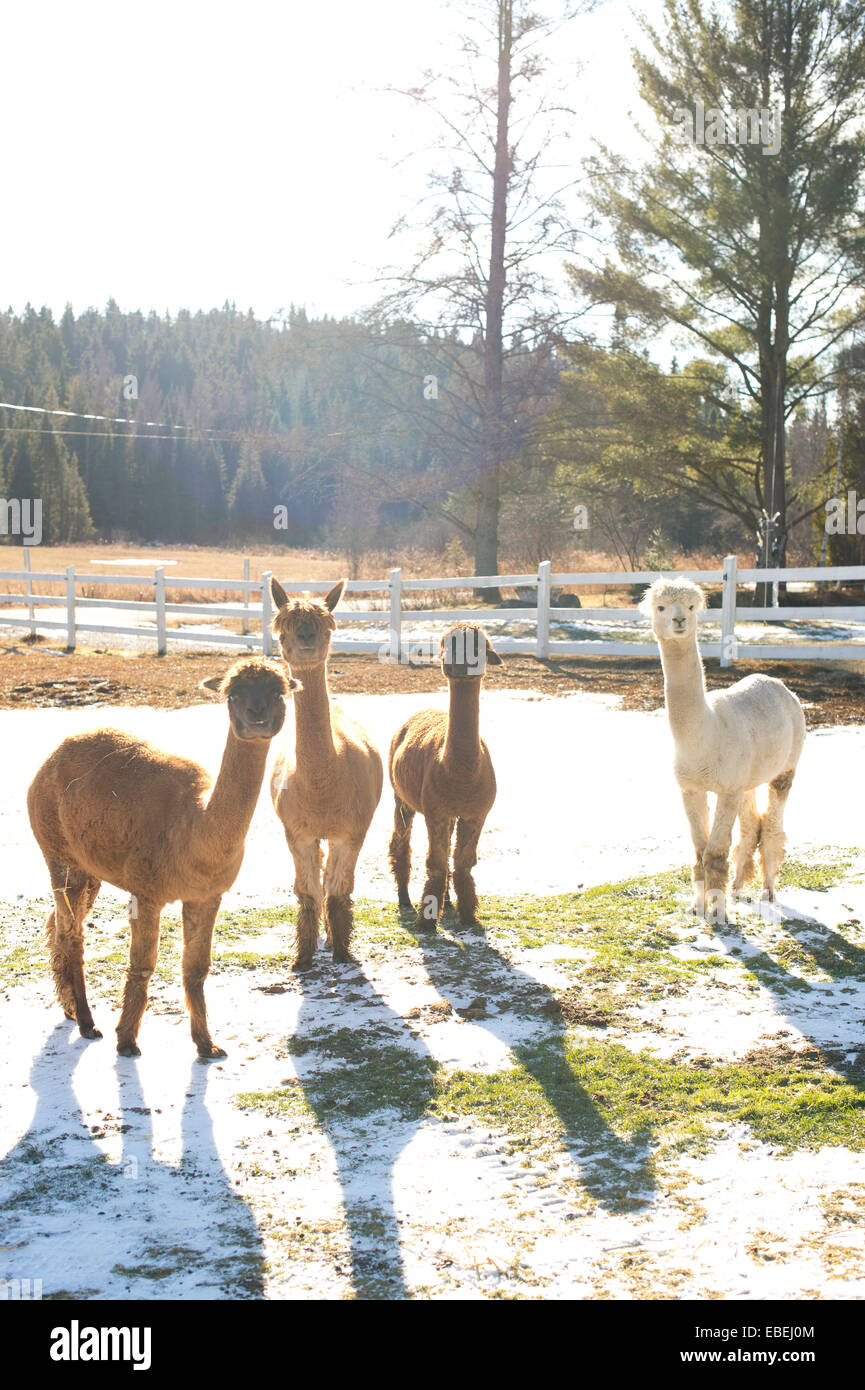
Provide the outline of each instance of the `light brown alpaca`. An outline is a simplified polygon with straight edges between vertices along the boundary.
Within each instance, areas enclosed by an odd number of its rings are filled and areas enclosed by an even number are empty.
[[[357,860],[381,795],[383,780],[382,758],[364,730],[330,702],[327,678],[327,662],[332,632],[336,625],[332,612],[341,597],[346,581],[341,579],[321,601],[307,596],[291,600],[275,578],[270,586],[278,610],[272,626],[291,671],[302,676],[303,688],[295,701],[296,738],[286,737],[280,746],[271,781],[271,793],[295,866],[295,889],[299,902],[296,932],[296,971],[312,966],[324,897],[325,927],[334,962],[347,963],[353,922],[351,897]],[[322,883],[322,840],[329,842]]]
[[[496,781],[488,748],[479,734],[479,700],[485,666],[503,664],[479,626],[460,623],[442,636],[442,670],[449,683],[449,711],[423,710],[410,717],[395,734],[390,747],[389,772],[395,795],[395,819],[388,857],[397,883],[399,906],[412,908],[409,892],[411,826],[415,812],[424,815],[428,836],[427,877],[414,929],[434,931],[445,905],[451,840],[456,823],[453,878],[461,924],[476,924],[477,897],[471,871],[477,862],[477,846],[481,832],[496,795]]]
[[[201,686],[228,699],[229,731],[219,775],[208,797],[210,777],[197,763],[165,753],[125,733],[107,728],[67,738],[39,769],[27,793],[32,829],[48,864],[56,904],[46,923],[46,937],[58,998],[68,1018],[76,1018],[83,1037],[99,1038],[86,997],[83,961],[83,925],[104,880],[132,894],[130,954],[122,1012],[117,1028],[117,1051],[124,1056],[138,1056],[137,1036],[158,951],[160,915],[166,903],[182,900],[183,942],[182,973],[193,1039],[202,1058],[225,1056],[208,1031],[203,986],[210,967],[213,929],[222,894],[233,884],[241,865],[245,841],[264,775],[270,741],[284,725],[286,693],[299,687],[277,666],[255,658],[238,661],[224,677],[203,681]]]

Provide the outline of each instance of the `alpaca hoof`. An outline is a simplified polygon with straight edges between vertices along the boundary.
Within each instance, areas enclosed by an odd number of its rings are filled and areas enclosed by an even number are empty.
[[[102,1039],[103,1035],[102,1032],[93,1025],[89,1027],[81,1027],[80,1031],[83,1038],[90,1040],[97,1040]]]
[[[197,1046],[198,1055],[201,1060],[213,1060],[227,1057],[226,1051],[215,1044],[211,1042],[206,1044]]]
[[[466,916],[461,915],[459,919],[460,926],[465,927],[481,927],[482,925],[476,915]]]
[[[408,895],[401,895],[398,899],[398,907],[401,909],[407,909],[413,911],[415,910],[414,905]]]
[[[122,1043],[118,1041],[117,1048],[118,1055],[126,1057],[137,1057],[141,1055],[141,1050],[134,1041]]]
[[[773,888],[768,887],[764,887],[761,895],[762,901],[775,902],[775,893]]]
[[[304,972],[310,970],[313,965],[313,959],[312,955],[306,956],[297,956],[292,968],[296,972]]]
[[[435,934],[437,927],[437,923],[423,917],[418,917],[413,925],[414,931],[426,934]]]
[[[334,949],[332,957],[333,964],[357,964],[355,958],[346,950],[343,949],[338,951]]]

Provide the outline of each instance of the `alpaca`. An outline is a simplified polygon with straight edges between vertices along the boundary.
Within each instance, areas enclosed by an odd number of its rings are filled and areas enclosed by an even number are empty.
[[[290,671],[302,674],[303,688],[295,701],[295,739],[283,739],[273,770],[270,793],[295,865],[295,889],[299,902],[294,970],[310,969],[318,939],[323,897],[326,936],[335,964],[352,960],[349,949],[353,923],[352,895],[357,860],[381,795],[383,780],[382,758],[363,728],[330,703],[326,669],[332,632],[336,625],[333,613],[347,582],[341,579],[322,600],[303,596],[291,601],[275,578],[270,586],[277,610],[272,626]],[[328,852],[322,880],[321,840],[328,840]]]
[[[734,822],[739,818],[739,840],[735,853],[733,892],[738,895],[754,874],[754,853],[759,845],[764,899],[774,901],[775,883],[784,855],[783,813],[804,742],[805,720],[799,700],[780,680],[764,675],[750,675],[726,689],[707,696],[703,667],[697,644],[698,613],[706,606],[702,590],[689,580],[661,579],[648,589],[640,609],[649,618],[660,649],[668,717],[674,741],[674,771],[681,790],[695,851],[693,910],[720,924],[725,923],[729,852]],[[769,784],[768,805],[761,817],[757,810],[756,787]],[[717,794],[714,819],[710,831],[707,792]]]
[[[426,709],[411,716],[395,734],[390,747],[389,770],[395,797],[394,829],[389,848],[389,860],[397,885],[399,906],[412,909],[408,888],[410,869],[410,840],[413,817],[418,811],[425,819],[428,836],[427,877],[414,929],[435,931],[446,901],[451,840],[456,823],[453,879],[461,925],[477,925],[477,898],[471,870],[476,865],[479,836],[496,796],[496,780],[488,748],[479,734],[479,697],[486,666],[503,664],[479,626],[459,623],[441,637],[441,666],[449,687],[449,711]]]
[[[241,866],[245,841],[264,776],[270,742],[284,725],[286,693],[300,688],[274,664],[253,657],[236,662],[223,678],[203,680],[200,688],[216,692],[228,702],[229,732],[218,776],[214,786],[204,769],[192,761],[165,753],[125,733],[108,728],[67,737],[40,767],[28,791],[28,808],[32,829],[48,864],[55,900],[45,931],[58,1000],[85,1038],[100,1038],[87,1001],[83,965],[83,926],[104,880],[133,895],[130,910],[130,956],[122,1010],[117,1029],[117,1051],[124,1056],[139,1056],[137,1037],[158,952],[160,915],[167,902],[182,901],[183,941],[182,974],[194,1041],[202,1058],[224,1057],[208,1031],[203,986],[210,967],[213,929],[222,894],[232,886]]]

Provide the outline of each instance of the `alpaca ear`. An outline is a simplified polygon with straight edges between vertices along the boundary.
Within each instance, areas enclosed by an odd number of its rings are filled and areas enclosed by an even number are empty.
[[[199,689],[219,693],[222,682],[222,677],[212,677],[201,681],[199,685]]]
[[[486,648],[486,660],[488,665],[497,666],[501,666],[504,664],[501,656],[497,653],[487,639]]]
[[[638,612],[642,614],[645,618],[651,619],[653,615],[653,589],[650,585],[646,590],[638,607]]]
[[[271,577],[271,585],[270,583],[272,597],[278,608],[287,606],[289,599],[283,587],[275,577]]]
[[[327,594],[324,601],[327,608],[332,612],[342,597],[345,588],[347,583],[347,579],[341,579]]]

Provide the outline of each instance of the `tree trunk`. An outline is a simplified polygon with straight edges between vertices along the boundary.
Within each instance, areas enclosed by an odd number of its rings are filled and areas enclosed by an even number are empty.
[[[484,364],[484,443],[482,464],[483,474],[479,486],[475,556],[475,574],[497,574],[498,568],[499,471],[504,459],[506,435],[503,414],[503,309],[506,279],[505,252],[507,225],[507,202],[511,165],[509,145],[509,119],[511,99],[513,0],[499,0],[497,119],[491,224],[490,262],[485,303]],[[488,591],[488,597],[498,597],[496,591]]]

